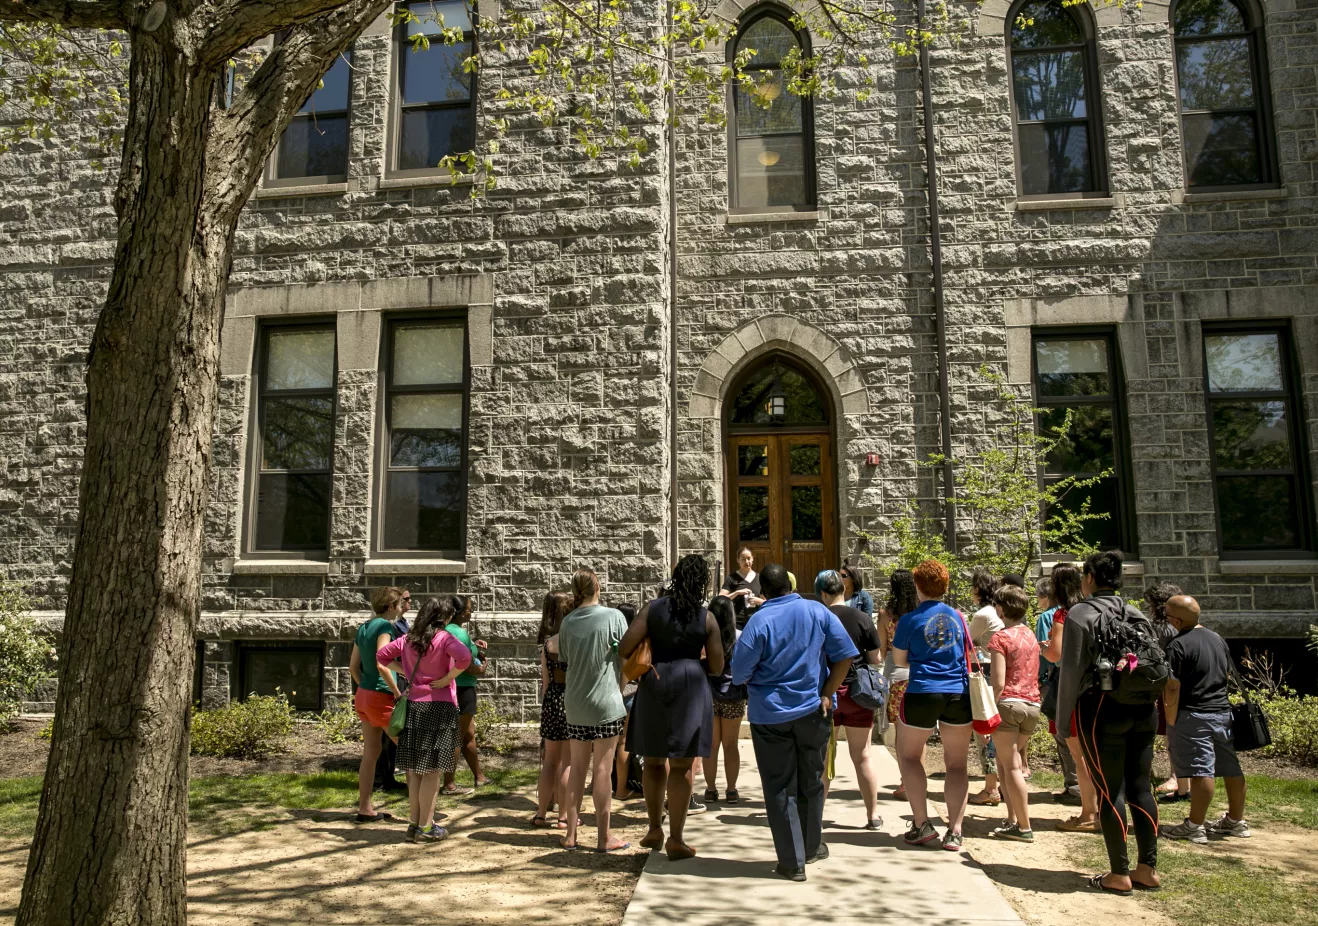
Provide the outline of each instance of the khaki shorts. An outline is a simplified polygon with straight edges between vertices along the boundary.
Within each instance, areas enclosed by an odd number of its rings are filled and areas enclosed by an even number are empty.
[[[1001,722],[994,732],[1009,733],[1016,733],[1026,735],[1032,734],[1038,724],[1040,716],[1040,706],[1017,701],[1004,701],[997,704]]]

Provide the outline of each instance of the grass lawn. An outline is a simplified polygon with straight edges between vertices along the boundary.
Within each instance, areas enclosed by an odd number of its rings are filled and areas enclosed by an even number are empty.
[[[357,773],[345,770],[311,774],[271,773],[246,776],[210,776],[191,780],[189,798],[190,825],[195,829],[215,835],[270,828],[280,823],[280,810],[353,810],[357,799]],[[42,784],[40,775],[20,778],[0,778],[0,837],[29,838],[34,828]],[[485,769],[493,784],[479,789],[474,799],[500,796],[537,781],[538,768],[522,766]],[[375,794],[375,805],[405,817],[407,813],[406,793]],[[456,798],[440,796],[436,806],[444,809],[474,797]],[[459,783],[469,775],[460,772]]]
[[[1247,818],[1254,825],[1254,840],[1213,841],[1211,849],[1160,839],[1158,868],[1163,877],[1163,892],[1136,895],[1138,901],[1150,905],[1183,926],[1283,926],[1318,926],[1318,890],[1297,870],[1286,870],[1251,859],[1251,846],[1265,842],[1269,823],[1318,830],[1318,780],[1291,780],[1248,774]],[[1107,870],[1106,854],[1100,841],[1084,843],[1084,850],[1072,860],[1091,871]],[[1034,786],[1061,787],[1061,775],[1039,771],[1033,777]],[[1225,810],[1225,789],[1220,780],[1208,819],[1214,819]],[[1179,821],[1188,803],[1165,809],[1164,818]]]

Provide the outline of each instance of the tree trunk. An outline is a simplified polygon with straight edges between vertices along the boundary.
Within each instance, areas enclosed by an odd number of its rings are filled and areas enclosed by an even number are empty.
[[[94,335],[88,369],[87,436],[80,491],[80,518],[64,628],[53,739],[18,919],[19,926],[118,924],[165,926],[186,920],[186,852],[189,703],[200,587],[201,536],[217,389],[219,337],[235,219],[213,228],[204,212],[207,139],[214,74],[200,73],[165,28],[157,35],[133,33],[130,104],[116,204],[119,219],[117,253],[109,293]]]

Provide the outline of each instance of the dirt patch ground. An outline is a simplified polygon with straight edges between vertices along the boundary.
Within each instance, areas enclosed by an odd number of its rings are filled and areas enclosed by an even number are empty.
[[[274,828],[224,837],[195,835],[189,846],[189,921],[196,926],[305,923],[332,924],[429,924],[437,922],[489,926],[533,923],[614,926],[620,921],[648,853],[636,848],[608,856],[589,851],[566,851],[557,846],[557,832],[528,826],[535,804],[527,792],[498,798],[469,800],[451,815],[451,838],[433,847],[403,842],[404,824],[353,825],[349,811],[293,811]],[[0,841],[0,923],[12,923],[17,907],[28,847],[27,842]],[[639,802],[615,803],[613,824],[634,846],[645,831],[643,808]],[[593,841],[594,814],[586,814],[582,842]]]
[[[479,926],[557,924],[617,926],[649,853],[637,848],[606,856],[590,851],[565,851],[557,845],[560,830],[534,829],[528,824],[536,806],[532,789],[495,796],[478,795],[449,803],[451,838],[433,847],[403,842],[405,824],[354,825],[351,806],[338,810],[274,810],[235,807],[227,813],[240,828],[254,814],[275,815],[273,827],[235,832],[217,819],[207,828],[194,828],[189,847],[189,921],[196,926],[305,923],[332,924],[416,924],[441,922]],[[193,757],[190,768],[193,778],[278,772],[310,774],[328,770],[357,768],[360,744],[327,744],[316,725],[298,725],[287,753],[257,761]],[[0,775],[42,775],[49,746],[38,735],[45,721],[24,720],[16,731],[0,737]],[[16,914],[29,845],[26,840],[0,839],[0,924],[11,924]],[[642,802],[614,803],[612,821],[614,829],[636,846],[646,829]],[[506,757],[487,757],[490,763],[534,764],[536,749],[519,748]],[[594,844],[594,816],[587,797],[581,844]]]

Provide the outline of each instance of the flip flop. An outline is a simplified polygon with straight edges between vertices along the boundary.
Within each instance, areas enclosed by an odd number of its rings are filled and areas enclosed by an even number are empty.
[[[368,815],[357,813],[354,822],[358,824],[380,822],[394,822],[397,818],[393,815],[384,811],[380,811],[373,815]]]
[[[1128,897],[1132,895],[1132,890],[1126,890],[1109,887],[1102,883],[1106,874],[1099,874],[1088,879],[1087,883],[1091,888],[1105,892]]]
[[[981,794],[973,796],[968,799],[969,804],[977,806],[998,806],[1001,802],[1001,797],[995,798]]]
[[[472,794],[474,789],[456,785],[451,787],[445,787],[441,788],[439,793],[448,796]]]
[[[534,827],[547,828],[551,825],[547,823],[545,815],[537,815],[532,818],[531,825]]]
[[[580,849],[579,845],[575,843],[568,845],[564,843],[562,839],[558,839],[558,844],[560,848],[569,851],[576,851]]]
[[[1132,879],[1132,886],[1134,890],[1146,892],[1160,892],[1162,889],[1161,885],[1147,885]]]
[[[631,844],[628,842],[615,847],[602,849],[596,848],[595,850],[597,853],[604,854],[619,852],[630,848]]]

